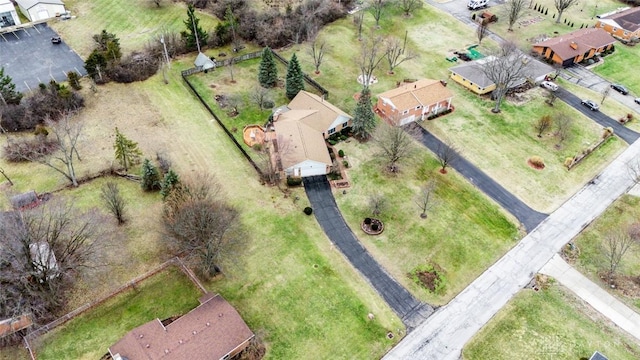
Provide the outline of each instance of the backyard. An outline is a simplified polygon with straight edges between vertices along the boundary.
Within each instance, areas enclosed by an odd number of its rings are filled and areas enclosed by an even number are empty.
[[[605,57],[605,63],[597,66],[592,69],[595,73],[613,82],[621,83],[628,88],[631,94],[628,96],[640,97],[640,75],[638,71],[622,70],[620,69],[629,69],[629,64],[636,64],[637,60],[640,56],[640,47],[637,46],[631,47],[618,43],[616,45],[616,51],[610,56]]]
[[[640,348],[636,342],[616,328],[598,313],[575,298],[573,293],[551,282],[538,292],[531,289],[522,290],[486,325],[463,349],[463,358],[467,360],[500,359],[512,359],[516,356],[523,359],[552,359],[562,360],[587,359],[597,350],[610,359],[629,360],[640,358]]]

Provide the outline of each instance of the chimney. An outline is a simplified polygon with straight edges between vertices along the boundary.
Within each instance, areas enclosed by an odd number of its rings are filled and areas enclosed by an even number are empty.
[[[575,50],[579,49],[578,48],[578,44],[572,41],[570,44],[570,47]]]

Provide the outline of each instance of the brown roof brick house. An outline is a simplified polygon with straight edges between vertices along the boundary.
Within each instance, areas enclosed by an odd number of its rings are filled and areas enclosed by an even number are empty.
[[[280,107],[274,114],[273,127],[275,131],[275,142],[277,169],[284,172],[286,176],[303,177],[327,174],[330,170],[332,163],[325,141],[328,137],[337,132],[352,125],[352,117],[319,96],[301,90],[292,101],[285,107]]]
[[[585,28],[560,36],[537,43],[533,45],[533,50],[540,54],[546,59],[550,59],[555,63],[566,67],[584,60],[589,59],[602,52],[611,49],[616,41],[609,33],[599,28]]]
[[[633,8],[629,8],[625,10],[608,15],[600,16],[598,21],[596,24],[596,28],[601,28],[617,38],[629,41],[633,38],[640,38],[640,7]]]
[[[214,360],[229,359],[236,355],[246,348],[254,335],[236,310],[225,300],[219,295],[209,294],[200,297],[200,305],[176,320],[165,326],[157,319],[133,329],[115,344],[109,348],[109,353],[114,360],[153,360],[157,359],[170,360]]]
[[[452,92],[446,88],[446,83],[436,80],[426,79],[422,79],[412,83],[406,83],[394,89],[392,89],[378,95],[378,101],[376,107],[380,115],[395,126],[400,126],[418,120],[423,120],[432,115],[436,115],[451,108]]]

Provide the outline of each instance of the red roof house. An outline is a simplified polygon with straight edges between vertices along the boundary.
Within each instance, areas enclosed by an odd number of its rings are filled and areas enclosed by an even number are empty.
[[[396,126],[400,126],[418,120],[423,120],[432,115],[436,115],[444,111],[452,109],[451,104],[452,94],[450,90],[446,88],[446,83],[436,80],[426,79],[422,79],[412,83],[406,83],[394,89],[389,90],[378,95],[378,101],[376,107],[380,115],[392,124]]]

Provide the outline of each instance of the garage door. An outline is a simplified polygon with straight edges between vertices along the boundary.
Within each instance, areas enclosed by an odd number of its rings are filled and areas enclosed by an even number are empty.
[[[48,11],[45,9],[38,11],[38,20],[42,20],[47,19],[50,17]]]
[[[402,119],[400,125],[404,125],[414,121],[415,119],[415,115],[412,115],[406,118]]]

